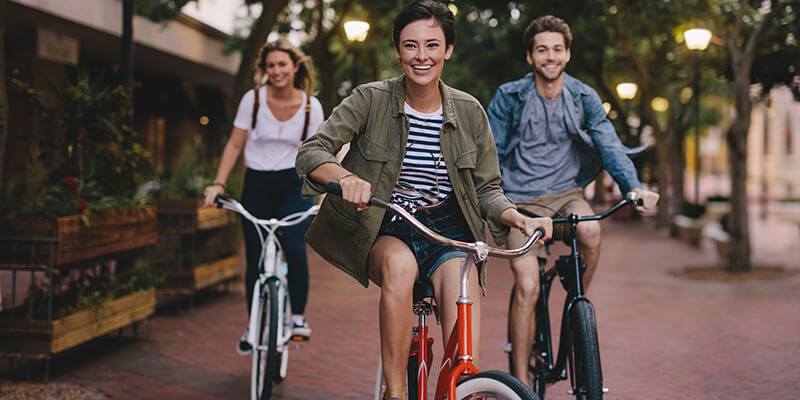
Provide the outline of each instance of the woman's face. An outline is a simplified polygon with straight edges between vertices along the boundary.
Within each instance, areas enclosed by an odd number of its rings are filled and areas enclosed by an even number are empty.
[[[444,61],[450,58],[452,51],[452,46],[446,46],[444,32],[435,20],[431,19],[418,20],[410,23],[403,28],[399,36],[399,46],[395,49],[395,53],[407,78],[407,82],[422,86],[433,84],[437,85],[444,65]]]
[[[267,53],[265,59],[266,69],[266,73],[268,77],[268,81],[273,87],[278,88],[293,87],[296,73],[300,65],[295,65],[290,56],[287,52],[279,50],[274,50]]]

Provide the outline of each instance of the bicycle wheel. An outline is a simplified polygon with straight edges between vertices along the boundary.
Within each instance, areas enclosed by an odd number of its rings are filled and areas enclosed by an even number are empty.
[[[418,363],[418,355],[409,356],[407,367],[407,398],[410,400],[418,398],[418,378],[417,376],[419,364]]]
[[[583,301],[578,301],[573,306],[570,319],[574,357],[574,367],[576,388],[575,392],[577,400],[600,400],[603,394],[602,385],[602,377],[599,354],[599,348],[594,314],[590,303]]]
[[[251,381],[252,388],[250,397],[256,400],[270,400],[274,380],[277,374],[279,358],[276,350],[278,322],[278,306],[277,279],[269,278],[259,301],[259,305],[256,316],[257,320],[256,344],[253,350],[253,359]]]
[[[278,353],[278,372],[275,377],[275,382],[280,384],[287,375],[289,350],[290,347],[288,341],[292,335],[292,317],[288,290],[284,286],[284,290],[281,291],[281,303],[278,305],[281,310],[283,325],[281,326],[282,332],[281,338],[283,345]]]
[[[467,377],[457,384],[456,389],[456,400],[475,400],[480,399],[491,400],[495,399],[512,400],[538,400],[537,396],[527,385],[510,375],[499,371],[485,371]]]

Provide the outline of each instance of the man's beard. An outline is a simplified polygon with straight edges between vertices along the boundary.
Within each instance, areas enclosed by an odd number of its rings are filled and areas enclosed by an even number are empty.
[[[538,67],[535,67],[534,70],[536,76],[543,80],[550,82],[557,80],[561,77],[564,71],[564,68],[562,68],[558,69],[554,76],[552,78],[546,75],[542,69]]]

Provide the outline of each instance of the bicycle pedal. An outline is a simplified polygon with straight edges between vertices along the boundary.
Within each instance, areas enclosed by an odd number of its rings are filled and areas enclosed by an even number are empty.
[[[609,392],[609,388],[604,387],[602,390],[603,393],[607,393]]]
[[[291,338],[292,341],[299,342],[304,342],[309,341],[309,337],[300,335],[293,335]]]

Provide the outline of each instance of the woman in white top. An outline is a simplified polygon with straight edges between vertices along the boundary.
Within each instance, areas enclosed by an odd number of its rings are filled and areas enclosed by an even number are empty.
[[[314,133],[324,117],[320,101],[311,95],[314,88],[314,78],[309,58],[282,37],[263,46],[256,61],[255,89],[248,91],[241,99],[230,138],[225,147],[214,183],[205,189],[205,206],[212,206],[216,195],[224,192],[226,180],[235,164],[243,147],[246,170],[241,202],[254,216],[261,218],[278,218],[307,209],[312,205],[312,200],[302,198],[300,191],[302,184],[295,171],[295,159],[300,145],[305,138]],[[293,334],[308,337],[311,331],[303,316],[308,294],[309,277],[304,237],[309,221],[283,230],[280,240],[288,263],[288,281],[294,324]],[[248,312],[258,268],[257,264],[261,248],[255,228],[245,221],[243,228],[245,240],[247,267],[245,278]],[[242,354],[249,354],[250,348],[245,340],[240,340],[237,350]]]

